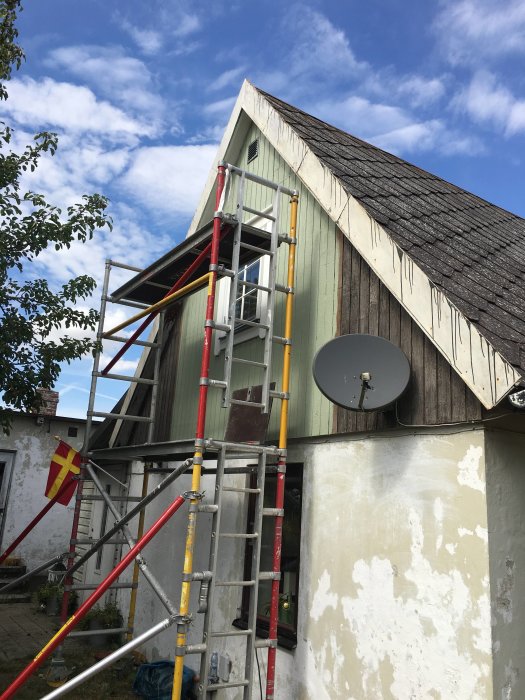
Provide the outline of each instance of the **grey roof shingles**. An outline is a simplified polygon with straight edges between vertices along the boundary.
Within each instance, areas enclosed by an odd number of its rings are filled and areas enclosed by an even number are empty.
[[[304,141],[323,164],[337,176],[344,188],[361,203],[371,216],[385,228],[402,250],[417,263],[433,284],[440,289],[512,365],[525,375],[525,220],[397,157],[359,139],[263,92],[259,91]]]

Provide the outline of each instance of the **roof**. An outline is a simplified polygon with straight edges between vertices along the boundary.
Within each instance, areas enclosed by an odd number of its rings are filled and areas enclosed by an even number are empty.
[[[386,229],[398,246],[410,256],[432,281],[480,331],[505,358],[521,372],[525,372],[525,220],[401,159],[326,123],[272,96],[258,90],[343,185],[347,192],[360,202],[369,214]]]

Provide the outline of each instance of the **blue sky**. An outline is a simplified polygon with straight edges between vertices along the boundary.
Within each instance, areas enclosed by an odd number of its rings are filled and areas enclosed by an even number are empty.
[[[65,253],[45,252],[37,262],[38,272],[59,284],[72,275],[88,273],[101,280],[106,257],[143,267],[183,239],[219,141],[243,79],[333,124],[401,156],[517,214],[525,215],[523,195],[525,128],[525,4],[520,0],[369,0],[365,3],[354,0],[283,3],[272,0],[216,2],[169,0],[50,0],[27,3],[17,25],[28,59],[10,83],[5,120],[17,127],[16,143],[21,144],[41,129],[51,129],[61,135],[58,155],[45,161],[27,184],[63,207],[92,191],[110,196],[114,232],[101,234],[87,246],[75,246]],[[85,413],[91,359],[85,359],[65,368],[56,388],[61,392],[60,415],[81,416]],[[120,387],[101,387],[99,408],[108,409],[119,396]],[[132,356],[120,368],[131,371],[136,361]]]

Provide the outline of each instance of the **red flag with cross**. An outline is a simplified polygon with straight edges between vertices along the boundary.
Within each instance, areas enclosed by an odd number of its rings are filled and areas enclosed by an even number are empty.
[[[47,498],[53,499],[60,489],[61,493],[56,502],[67,506],[69,503],[74,493],[78,482],[74,477],[80,473],[81,457],[80,453],[63,441],[60,441],[51,461],[50,468],[45,494]],[[66,485],[70,483],[69,487]]]

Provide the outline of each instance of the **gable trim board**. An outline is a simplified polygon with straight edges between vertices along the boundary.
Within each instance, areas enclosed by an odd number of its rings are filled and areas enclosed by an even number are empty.
[[[242,87],[188,233],[194,233],[212,205],[216,175],[216,165],[222,161],[236,161],[239,146],[250,120],[254,123],[313,195],[375,273],[420,327],[485,407],[489,409],[498,404],[521,380],[521,375],[493,346],[487,339],[429,278],[426,274],[392,238],[389,234],[343,186],[341,182],[313,152],[300,136],[254,86],[245,80]]]

